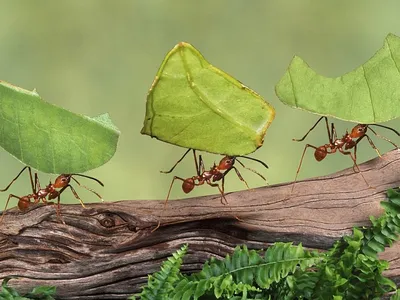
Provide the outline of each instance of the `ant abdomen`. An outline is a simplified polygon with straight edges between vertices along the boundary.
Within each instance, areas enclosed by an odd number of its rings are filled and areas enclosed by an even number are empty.
[[[18,208],[22,211],[23,211],[27,210],[32,203],[31,202],[29,198],[30,197],[23,196],[25,197],[21,197],[18,202]]]
[[[323,160],[327,155],[327,151],[325,147],[324,146],[320,146],[322,147],[319,147],[315,150],[314,155],[315,158],[318,162]]]
[[[195,185],[194,179],[192,178],[187,178],[187,179],[183,181],[182,185],[182,189],[185,193],[189,193],[194,189]]]

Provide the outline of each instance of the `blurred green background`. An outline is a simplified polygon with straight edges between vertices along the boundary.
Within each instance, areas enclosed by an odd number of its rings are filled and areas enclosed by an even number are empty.
[[[165,199],[173,175],[160,174],[159,170],[168,170],[184,152],[183,148],[167,144],[140,134],[145,111],[146,94],[165,55],[177,42],[184,41],[193,44],[210,63],[230,74],[260,94],[276,108],[276,118],[266,135],[264,146],[251,156],[264,160],[271,168],[266,170],[254,162],[246,164],[266,175],[270,185],[293,180],[305,143],[292,142],[292,138],[301,138],[316,120],[317,116],[285,106],[275,97],[274,86],[283,74],[294,54],[301,56],[318,72],[327,76],[338,76],[355,68],[371,57],[383,44],[384,37],[390,32],[400,35],[400,2],[396,1],[257,1],[198,1],[176,0],[130,1],[80,0],[58,1],[0,1],[0,79],[27,89],[36,88],[43,99],[75,112],[92,116],[108,112],[122,133],[116,154],[109,163],[88,173],[102,180],[107,185],[103,189],[88,182],[107,200],[138,199]],[[299,178],[328,174],[352,165],[350,158],[339,154],[328,156],[324,162],[316,163],[311,150],[306,156]],[[23,165],[1,149],[0,154],[0,187],[6,186]],[[190,156],[173,173],[178,176],[187,177],[195,174],[193,161]],[[308,144],[321,145],[328,142],[325,127],[321,126],[308,139]],[[375,157],[376,153],[365,139],[359,147],[359,162]],[[252,188],[266,184],[253,173],[243,169],[242,174]],[[28,179],[24,177],[9,191],[19,195],[29,193]],[[233,172],[227,179],[226,191],[245,189]],[[354,124],[335,120],[339,136]],[[191,195],[217,193],[212,187],[198,187]],[[207,167],[219,161],[221,156],[208,154],[204,156]],[[85,202],[99,201],[88,192],[77,190]],[[171,199],[185,197],[178,183],[173,190]],[[78,203],[69,191],[63,195],[63,203]],[[56,176],[39,173],[43,185]],[[388,143],[376,141],[383,153],[391,148]],[[379,131],[399,144],[400,140],[392,134]],[[391,121],[387,125],[400,129],[400,121]],[[8,193],[1,196],[6,201]],[[220,134],[217,127],[214,134]]]

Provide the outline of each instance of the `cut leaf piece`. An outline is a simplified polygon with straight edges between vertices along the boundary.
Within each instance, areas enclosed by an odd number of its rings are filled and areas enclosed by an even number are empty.
[[[329,116],[348,121],[365,124],[385,122],[400,116],[400,38],[390,33],[385,39],[383,47],[365,63],[356,69],[340,77],[334,78],[328,78],[318,74],[313,70],[299,57],[295,56],[291,62],[289,68],[276,86],[276,94],[282,102],[290,106],[306,110],[310,112],[325,116]]]
[[[0,145],[23,163],[43,172],[59,174],[64,173],[81,173],[100,166],[107,162],[115,153],[120,132],[112,122],[108,114],[104,114],[93,118],[73,113],[64,109],[43,101],[34,89],[32,92],[12,85],[8,83],[0,81]]]
[[[146,112],[142,134],[146,134],[169,143],[187,148],[228,155],[244,155],[252,152],[261,146],[267,129],[274,118],[275,112],[272,106],[265,101],[257,94],[229,75],[209,64],[200,53],[190,44],[181,42],[168,53],[158,72],[147,97]]]

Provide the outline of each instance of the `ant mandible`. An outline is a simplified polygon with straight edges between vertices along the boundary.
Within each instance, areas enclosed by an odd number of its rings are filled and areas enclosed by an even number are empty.
[[[387,141],[398,148],[398,146],[385,137],[378,134],[370,127],[373,126],[381,127],[395,132],[400,137],[400,133],[392,128],[378,124],[358,124],[352,128],[351,132],[346,131],[342,138],[337,138],[336,130],[333,122],[329,130],[328,118],[324,116],[318,119],[318,120],[301,139],[293,139],[293,141],[303,141],[308,135],[318,124],[323,119],[325,120],[329,141],[329,143],[318,147],[310,144],[306,144],[298,167],[292,188],[292,192],[302,165],[303,159],[306,151],[309,147],[315,149],[314,153],[314,157],[318,162],[323,160],[328,154],[332,154],[338,151],[344,155],[350,156],[353,162],[353,170],[359,172],[366,183],[370,187],[368,183],[359,168],[356,161],[357,159],[357,145],[362,139],[366,138],[371,146],[377,153],[380,158],[381,154],[371,139],[367,134],[368,129],[378,137]],[[348,151],[354,148],[354,152]]]
[[[57,208],[56,206],[57,215],[60,216],[60,196],[69,186],[76,199],[78,199],[83,207],[86,207],[75,190],[70,184],[71,179],[77,183],[80,186],[90,191],[100,198],[103,201],[102,197],[95,191],[87,187],[80,184],[73,176],[79,176],[91,179],[97,182],[102,186],[105,186],[100,180],[83,174],[62,174],[57,177],[54,183],[49,182],[49,183],[43,190],[40,186],[39,179],[36,172],[33,180],[32,172],[30,166],[25,166],[9,184],[6,188],[0,190],[0,192],[6,192],[11,186],[20,176],[25,170],[28,170],[29,174],[32,191],[32,193],[21,197],[11,194],[9,195],[2,215],[0,220],[0,224],[4,216],[10,200],[12,198],[18,199],[18,208],[22,211],[28,209],[31,205],[39,203],[41,201],[46,204],[53,204],[48,200],[53,200],[57,198]]]
[[[263,162],[257,159],[245,156],[229,156],[227,155],[222,158],[218,165],[214,164],[208,171],[205,170],[204,163],[201,155],[199,155],[199,162],[197,162],[197,158],[195,150],[193,149],[188,149],[180,159],[175,164],[169,171],[160,171],[163,173],[171,173],[175,168],[191,150],[193,151],[196,170],[196,175],[185,179],[177,176],[174,176],[169,189],[167,197],[164,204],[165,207],[169,199],[172,188],[176,179],[182,181],[182,189],[185,193],[189,193],[193,190],[195,186],[199,186],[205,184],[205,183],[213,187],[217,187],[221,195],[221,204],[229,204],[225,197],[224,188],[225,180],[225,176],[233,169],[236,173],[238,177],[246,186],[249,190],[249,186],[240,173],[234,165],[236,161],[243,167],[253,172],[258,175],[263,179],[266,180],[264,176],[252,169],[245,167],[243,163],[238,160],[237,157],[241,157],[258,162],[268,169],[268,166]],[[222,180],[221,186],[215,182]]]

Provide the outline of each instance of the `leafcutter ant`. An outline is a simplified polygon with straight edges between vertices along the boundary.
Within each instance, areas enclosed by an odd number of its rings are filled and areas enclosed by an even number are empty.
[[[344,155],[349,155],[353,162],[353,169],[355,172],[359,172],[366,184],[370,187],[368,183],[359,168],[357,162],[357,144],[366,137],[370,145],[377,153],[380,158],[381,154],[371,139],[367,134],[368,129],[375,135],[380,138],[385,140],[390,143],[396,148],[398,148],[398,146],[385,137],[378,134],[375,131],[371,126],[381,127],[392,131],[400,137],[400,133],[392,128],[378,124],[358,124],[352,128],[351,132],[346,131],[342,138],[337,138],[337,136],[334,123],[331,123],[331,127],[329,129],[328,119],[324,116],[318,119],[318,120],[301,139],[293,139],[293,141],[299,142],[304,140],[308,135],[318,124],[323,118],[325,121],[328,134],[329,143],[323,145],[318,147],[310,144],[305,145],[297,171],[291,192],[293,191],[298,175],[300,171],[305,153],[308,148],[314,148],[314,157],[318,162],[323,160],[328,154],[332,154],[338,151]],[[354,149],[353,154],[350,150]]]
[[[196,170],[196,175],[185,179],[177,176],[174,176],[170,186],[164,206],[165,207],[169,199],[172,188],[176,179],[182,181],[182,189],[185,193],[189,193],[197,186],[203,185],[205,183],[213,187],[217,187],[221,195],[221,204],[229,204],[225,197],[224,189],[225,177],[231,170],[235,170],[238,177],[246,186],[249,190],[249,186],[238,170],[234,165],[236,161],[243,167],[251,171],[259,176],[263,179],[266,180],[264,176],[252,169],[246,167],[238,158],[239,157],[244,158],[258,162],[268,169],[268,166],[263,162],[257,159],[245,156],[224,156],[220,161],[218,165],[214,164],[208,171],[205,168],[201,154],[197,162],[196,150],[192,149],[188,149],[180,159],[175,164],[169,171],[160,171],[163,173],[171,173],[175,168],[191,150],[193,151]],[[216,182],[222,181],[221,186]]]
[[[102,197],[98,193],[91,189],[80,184],[73,176],[78,176],[87,178],[95,181],[102,186],[104,186],[100,180],[83,174],[62,174],[57,177],[54,183],[49,182],[49,184],[44,188],[41,189],[39,179],[36,172],[33,179],[31,168],[26,165],[9,184],[6,188],[0,190],[0,192],[6,192],[11,186],[20,176],[25,170],[28,170],[32,191],[32,193],[21,197],[13,194],[10,194],[8,198],[2,215],[0,219],[0,224],[4,216],[10,200],[12,198],[18,199],[18,208],[22,211],[28,209],[31,205],[39,203],[41,201],[46,204],[51,204],[54,202],[48,202],[57,198],[57,205],[56,207],[57,215],[60,216],[60,195],[69,187],[76,199],[78,199],[83,207],[86,207],[75,190],[70,184],[71,179],[77,183],[80,186],[90,191],[100,198],[103,201]]]

